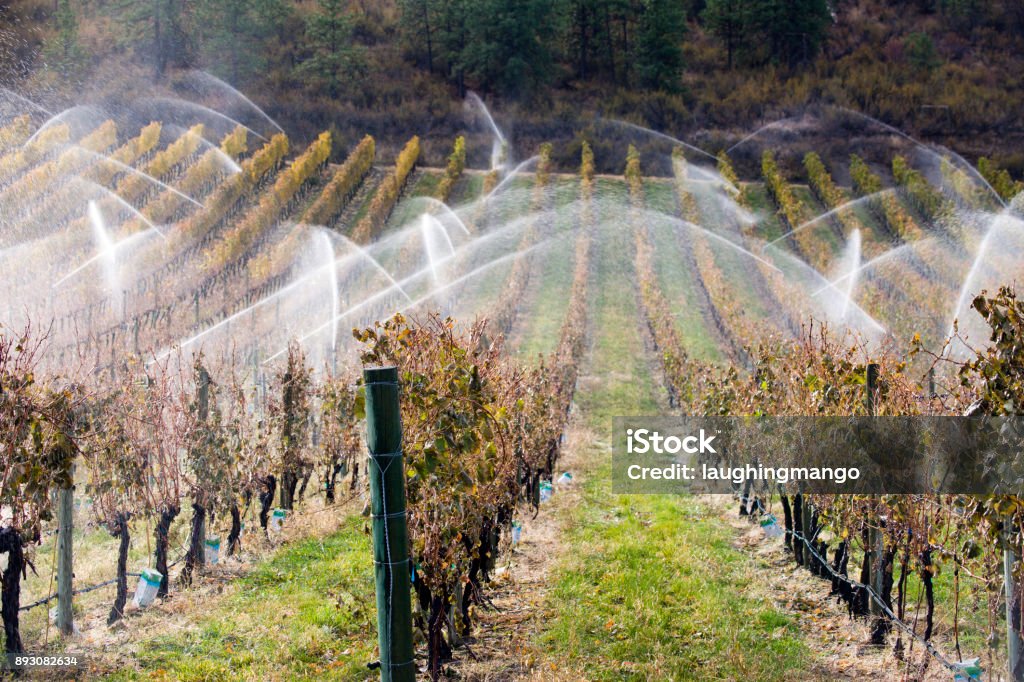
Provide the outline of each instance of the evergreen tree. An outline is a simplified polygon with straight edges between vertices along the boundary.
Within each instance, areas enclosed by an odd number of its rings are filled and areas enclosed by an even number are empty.
[[[568,15],[570,28],[567,38],[570,55],[574,62],[577,78],[586,79],[591,75],[592,54],[595,42],[593,38],[599,19],[599,3],[594,0],[571,0],[568,5]]]
[[[45,55],[50,67],[66,75],[70,75],[82,65],[86,56],[78,41],[78,25],[76,16],[69,0],[58,0],[54,17],[57,28],[56,37],[47,46]]]
[[[352,43],[352,22],[343,0],[317,0],[318,10],[307,19],[306,38],[313,55],[303,64],[303,69],[328,89],[329,94],[333,97],[339,96],[345,82],[361,77],[365,68],[361,49]]]
[[[929,35],[922,32],[910,33],[904,41],[906,60],[917,70],[923,72],[929,72],[941,65],[941,60]]]
[[[200,50],[204,58],[204,63],[212,71],[224,77],[236,85],[242,82],[242,74],[250,72],[254,67],[249,61],[255,53],[249,37],[241,30],[247,21],[248,0],[200,0],[197,4],[198,19],[197,23],[200,39]]]
[[[737,60],[750,64],[763,64],[769,62],[783,63],[790,66],[809,61],[817,54],[832,21],[832,16],[827,0],[707,0],[707,5],[702,15],[706,28],[724,42],[727,53],[727,63],[730,69]]]
[[[280,59],[280,51],[284,36],[280,33],[287,25],[293,9],[283,0],[197,0],[196,5],[196,26],[199,39],[199,48],[207,68],[237,85],[244,82],[257,74],[263,73],[276,61]]]
[[[461,52],[461,61],[469,74],[483,85],[514,96],[528,95],[551,78],[553,67],[551,47],[555,33],[554,26],[556,19],[553,3],[548,0],[484,0],[470,4],[475,8],[471,15],[467,12],[464,16],[473,17],[473,21],[463,23],[468,29],[465,43]]]
[[[191,39],[192,32],[187,25],[186,0],[116,0],[110,10],[119,17],[119,38],[142,58],[152,63],[154,70],[154,79],[160,80],[169,67],[183,68],[192,65],[194,46]]]
[[[637,0],[571,0],[566,9],[567,30],[566,43],[569,53],[575,64],[577,75],[581,78],[603,77],[612,82],[627,84],[631,63],[634,58],[631,40],[642,4]]]
[[[432,0],[399,0],[399,6],[401,13],[401,25],[410,49],[410,53],[416,56],[418,61],[424,62],[429,73],[434,71],[435,46],[437,27]]]
[[[748,3],[743,0],[707,0],[706,6],[701,16],[707,29],[725,44],[727,55],[727,68],[732,69],[735,57],[747,28],[747,17],[746,8]]]
[[[670,91],[674,91],[679,89],[683,66],[682,42],[686,33],[686,18],[683,6],[676,0],[646,0],[639,18],[636,47],[636,66],[640,85],[646,88]]]
[[[566,41],[568,54],[574,63],[577,76],[584,79],[604,74],[615,80],[615,54],[617,47],[614,41],[614,34],[611,28],[613,16],[626,5],[622,0],[570,0],[566,8],[567,29]]]
[[[750,3],[750,27],[768,48],[767,60],[793,65],[811,60],[817,53],[832,21],[832,16],[827,0],[756,0]]]

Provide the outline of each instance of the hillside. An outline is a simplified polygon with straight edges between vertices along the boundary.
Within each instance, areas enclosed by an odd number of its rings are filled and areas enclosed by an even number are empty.
[[[650,3],[585,0],[515,3],[488,0],[478,15],[496,17],[492,23],[476,21],[472,4],[408,0],[379,2],[262,0],[252,3],[169,0],[109,3],[86,0],[13,0],[0,9],[4,49],[0,72],[10,88],[29,92],[50,109],[156,87],[191,91],[196,84],[177,82],[181,70],[204,69],[246,92],[297,139],[308,141],[320,130],[331,129],[346,148],[367,133],[375,135],[386,152],[395,153],[409,130],[423,134],[425,160],[441,166],[450,139],[466,125],[462,102],[466,90],[476,90],[491,103],[513,143],[513,156],[524,159],[542,140],[578,141],[556,155],[555,163],[570,170],[583,137],[623,143],[598,159],[622,158],[628,134],[601,121],[621,119],[681,137],[715,153],[765,124],[802,113],[809,105],[835,105],[873,116],[916,137],[947,145],[970,157],[991,156],[1018,176],[1024,171],[1024,102],[1022,87],[1024,7],[1010,0],[958,2],[950,0],[766,3],[758,16],[743,3],[662,0]],[[470,166],[487,167],[482,145],[471,145]],[[600,171],[622,172],[601,159]]]

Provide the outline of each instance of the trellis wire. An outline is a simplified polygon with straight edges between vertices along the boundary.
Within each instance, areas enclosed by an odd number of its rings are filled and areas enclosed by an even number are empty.
[[[87,593],[116,583],[119,578],[114,578],[90,586],[76,589],[72,591],[72,595],[77,595]],[[57,592],[50,595],[25,605],[19,607],[19,611],[25,611],[48,603],[58,598]],[[187,553],[186,552],[168,566],[168,569],[172,568],[182,561],[183,561]],[[142,573],[134,572],[127,572],[125,577],[140,577]]]
[[[864,590],[876,602],[892,623],[902,630],[915,640],[921,643],[932,656],[941,664],[954,673],[961,672],[960,668],[943,656],[933,644],[916,633],[912,627],[898,618],[896,614],[887,606],[881,596],[877,594],[872,587],[859,582],[834,570],[827,560],[820,555],[803,535],[803,533],[794,529],[790,531],[792,536],[799,539],[803,543],[805,550],[814,556],[828,571],[834,577],[844,581],[852,586]]]

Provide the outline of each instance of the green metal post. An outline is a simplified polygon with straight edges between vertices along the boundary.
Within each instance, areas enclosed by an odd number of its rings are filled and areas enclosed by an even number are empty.
[[[397,367],[364,368],[366,397],[367,443],[369,451],[369,471],[378,622],[378,635],[382,682],[415,682],[416,668],[413,654],[410,577],[404,479]]]

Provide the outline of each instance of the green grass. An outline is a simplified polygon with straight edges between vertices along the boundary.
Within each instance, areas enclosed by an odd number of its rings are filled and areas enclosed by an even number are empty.
[[[523,360],[529,361],[539,354],[550,354],[557,346],[563,321],[567,310],[574,275],[575,259],[575,238],[576,216],[574,211],[561,210],[579,198],[579,181],[575,178],[559,177],[553,179],[552,203],[557,212],[555,216],[555,224],[544,232],[553,240],[533,254],[532,278],[538,278],[529,285],[536,290],[531,310],[523,310],[517,315],[516,326],[521,330],[520,343],[516,351]]]
[[[406,188],[402,198],[396,206],[388,220],[384,231],[390,231],[401,227],[414,218],[424,209],[422,202],[411,202],[407,200],[419,197],[433,197],[440,182],[442,174],[431,171],[422,171],[415,174]]]
[[[568,537],[572,561],[558,576],[548,598],[559,614],[541,640],[544,647],[558,650],[592,680],[651,679],[779,679],[801,674],[808,654],[795,619],[749,593],[750,586],[757,579],[753,561],[731,546],[732,531],[714,514],[710,514],[692,497],[640,496],[612,496],[606,489],[607,466],[585,486],[585,515]]]
[[[836,257],[842,251],[843,245],[836,233],[833,223],[831,219],[824,219],[806,228],[808,236],[825,243],[832,254]],[[808,187],[801,185],[791,185],[793,194],[807,209],[808,220],[812,220],[819,216],[824,215],[828,210],[821,204],[813,193]],[[799,227],[794,224],[793,228]]]
[[[600,378],[582,383],[576,400],[586,424],[599,438],[583,458],[601,463],[588,475],[574,522],[566,533],[564,558],[554,574],[545,605],[551,614],[537,644],[555,661],[594,680],[701,679],[775,679],[798,676],[806,669],[807,651],[793,619],[747,591],[755,577],[751,560],[730,545],[732,531],[691,496],[622,496],[611,493],[607,440],[613,415],[656,414],[661,408],[638,331],[628,232],[604,226],[597,241],[595,288],[591,306],[594,334],[592,366],[600,369]]]
[[[457,289],[456,319],[470,320],[479,315],[491,314],[501,298],[516,258],[508,258],[503,262],[489,268]],[[510,179],[499,194],[491,198],[480,217],[474,216],[474,220],[480,220],[477,230],[481,232],[500,231],[508,223],[522,216],[526,211],[517,205],[518,201],[529,201],[533,184],[533,175],[519,175]],[[486,265],[489,260],[498,256],[497,252],[487,249],[481,249],[472,260],[468,260],[463,267],[468,271]],[[528,223],[522,222],[519,230],[510,232],[507,243],[510,251],[520,248],[522,236],[528,231]]]
[[[709,321],[697,304],[698,299],[696,278],[701,275],[689,267],[683,255],[680,238],[675,232],[686,228],[671,222],[650,225],[649,233],[654,249],[654,265],[662,292],[676,316],[677,329],[685,349],[699,359],[710,361],[722,360],[722,350],[708,328]],[[674,186],[671,181],[646,179],[644,183],[645,204],[649,209],[673,216],[677,215]],[[689,235],[683,235],[681,239],[688,239]]]
[[[620,225],[602,221],[600,215],[592,249],[592,269],[595,274],[590,284],[588,295],[593,342],[593,358],[589,361],[600,373],[600,390],[583,390],[576,394],[576,404],[598,434],[610,437],[611,417],[622,415],[659,414],[658,385],[653,382],[639,329],[635,288],[634,246],[631,232]],[[601,179],[596,182],[597,193],[602,192],[611,181]],[[620,189],[624,183],[616,182]]]
[[[751,209],[758,220],[754,230],[754,235],[768,242],[781,237],[784,232],[775,208],[763,183],[743,183],[744,191],[749,201]]]
[[[752,258],[707,235],[705,240],[714,255],[715,263],[721,271],[731,291],[735,294],[737,303],[741,306],[745,314],[755,319],[767,319],[773,317],[777,311],[767,308],[752,280],[757,274],[751,275],[752,270],[757,267]],[[731,223],[723,213],[722,207],[717,198],[704,192],[694,194],[701,220],[701,226],[731,242],[742,244],[742,237],[738,230],[730,227]]]
[[[376,677],[365,665],[376,658],[376,634],[373,573],[369,539],[362,531],[364,520],[358,517],[344,521],[339,531],[325,538],[304,540],[282,548],[276,556],[237,581],[237,587],[230,595],[217,600],[186,629],[136,642],[137,668],[129,668],[110,675],[109,680],[145,679],[144,671],[162,671],[167,678],[179,680],[276,679],[372,679]]]
[[[449,205],[456,206],[474,201],[479,198],[482,194],[484,182],[484,175],[477,173],[463,173],[454,186],[448,200]]]

